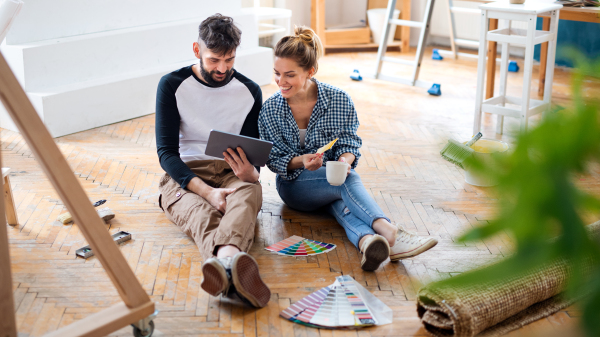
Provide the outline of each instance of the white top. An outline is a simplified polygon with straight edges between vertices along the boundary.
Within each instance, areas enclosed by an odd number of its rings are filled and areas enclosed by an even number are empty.
[[[509,12],[527,14],[536,14],[543,13],[555,10],[559,10],[564,6],[549,1],[537,0],[526,0],[524,4],[510,4],[508,0],[504,0],[495,2],[481,5],[478,7],[483,10],[491,10],[505,12]]]
[[[254,98],[246,86],[234,77],[230,83],[222,87],[214,88],[206,86],[191,76],[181,83],[176,92],[177,104],[181,120],[179,138],[179,149],[181,159],[185,162],[193,160],[218,159],[204,154],[211,129],[222,131],[235,134],[239,134],[246,117],[254,103]]]
[[[303,148],[305,147],[305,139],[307,131],[307,129],[299,129],[300,147]]]

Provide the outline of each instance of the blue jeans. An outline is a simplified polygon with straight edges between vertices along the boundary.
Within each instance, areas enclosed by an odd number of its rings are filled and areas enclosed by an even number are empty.
[[[315,171],[304,170],[296,179],[289,181],[277,176],[276,183],[277,191],[284,202],[293,209],[301,211],[313,211],[324,206],[333,215],[341,226],[345,229],[348,238],[358,249],[360,239],[366,235],[376,234],[372,227],[374,221],[381,218],[389,220],[376,202],[372,199],[363,185],[359,175],[353,169],[347,177],[345,183],[340,186],[333,186],[328,183],[326,177],[326,168],[322,167]]]

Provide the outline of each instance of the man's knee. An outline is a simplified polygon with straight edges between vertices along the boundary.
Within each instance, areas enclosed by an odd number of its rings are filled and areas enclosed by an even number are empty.
[[[250,196],[254,197],[258,197],[262,198],[262,188],[260,184],[261,183],[243,183],[242,185],[236,188],[236,192],[239,191],[243,191]]]
[[[237,199],[235,203],[240,203],[249,206],[255,206],[257,211],[262,207],[262,188],[260,183],[242,183],[241,185],[236,187],[236,191],[230,197]],[[227,202],[230,203],[230,201]]]

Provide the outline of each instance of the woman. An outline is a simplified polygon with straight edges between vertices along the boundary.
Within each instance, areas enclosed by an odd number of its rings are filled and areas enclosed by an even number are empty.
[[[354,169],[360,156],[359,149],[362,143],[357,131],[359,124],[352,100],[347,93],[335,87],[318,81],[313,77],[318,69],[317,61],[324,51],[319,38],[310,28],[296,26],[294,35],[284,37],[276,44],[274,65],[275,81],[281,89],[264,103],[259,116],[259,131],[262,139],[272,141],[274,145],[267,163],[268,168],[277,174],[276,184],[279,195],[289,207],[302,211],[312,211],[325,206],[344,228],[349,239],[363,254],[361,264],[362,270],[373,271],[389,257],[394,261],[419,254],[433,247],[438,242],[432,238],[423,238],[407,232],[391,223],[375,201],[371,198]],[[329,161],[340,161],[348,163],[348,173],[345,183],[340,186],[332,186],[327,182],[325,165]],[[331,149],[322,154],[316,154],[317,149],[337,138],[338,140]]]

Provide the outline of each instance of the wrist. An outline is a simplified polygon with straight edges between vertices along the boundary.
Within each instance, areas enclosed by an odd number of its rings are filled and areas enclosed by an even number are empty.
[[[253,168],[253,172],[250,174],[244,179],[241,179],[245,182],[251,183],[255,183],[258,182],[260,174],[259,173],[256,168]]]
[[[297,156],[292,158],[288,163],[287,169],[290,170],[298,169],[306,167],[304,165],[304,157],[307,155],[300,155],[302,156]]]
[[[194,177],[188,184],[187,189],[188,189],[193,192],[206,199],[208,195],[213,189],[213,188],[205,183],[198,177]]]
[[[207,199],[208,195],[214,190],[214,188],[206,184],[203,184],[199,189],[199,193],[196,193],[200,196],[205,199]]]
[[[254,173],[255,181],[253,182],[258,182],[260,177],[260,173],[255,167],[254,169]]]

